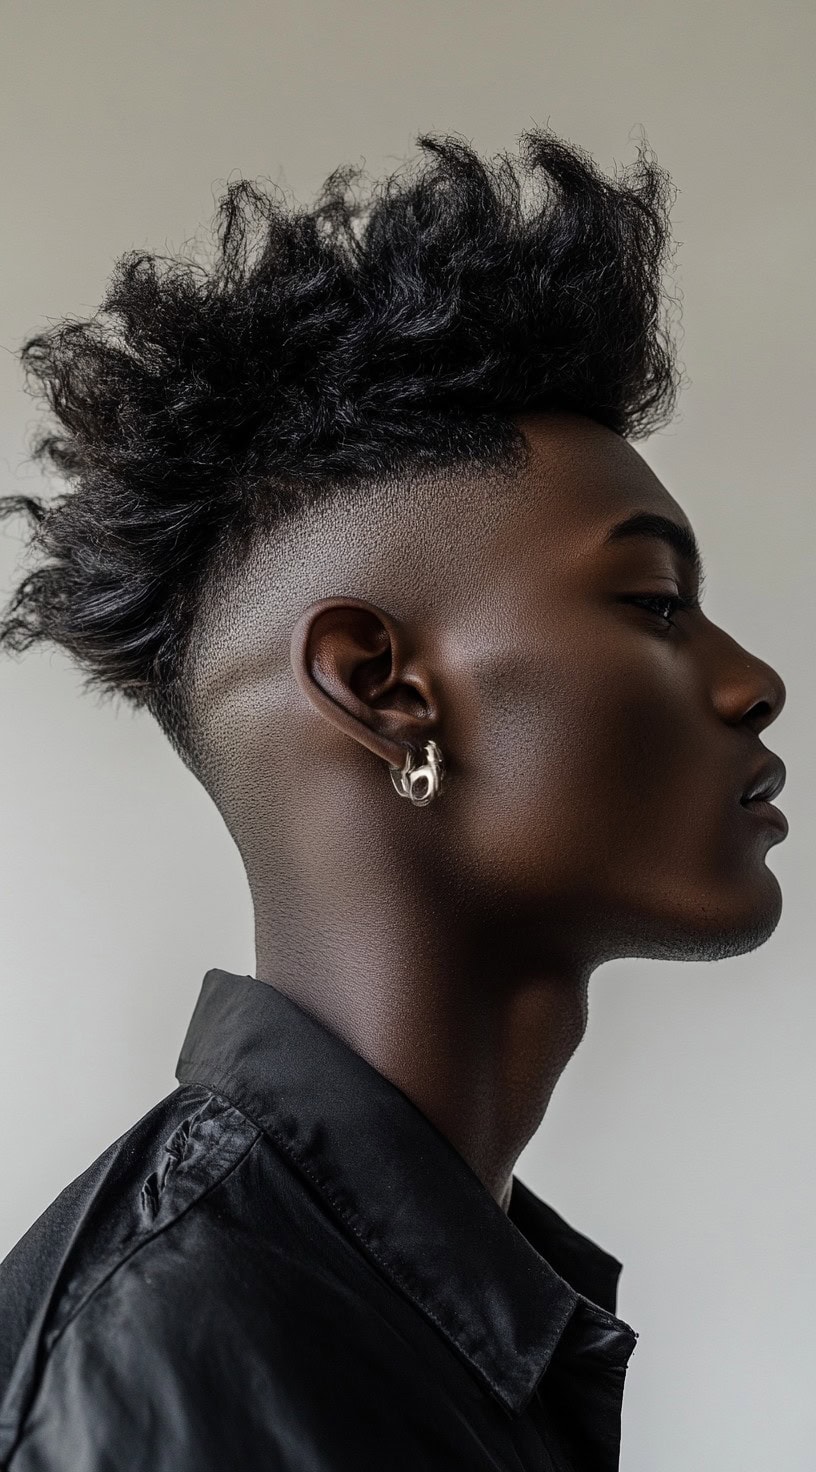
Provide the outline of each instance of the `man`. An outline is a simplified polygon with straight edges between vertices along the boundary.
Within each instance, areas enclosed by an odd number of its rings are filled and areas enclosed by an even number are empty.
[[[206,265],[133,254],[120,262],[99,317],[33,338],[23,355],[57,422],[40,447],[70,485],[53,503],[9,497],[3,510],[28,515],[40,563],[14,592],[0,633],[10,651],[46,639],[69,651],[96,686],[149,708],[218,806],[245,862],[255,908],[256,976],[209,970],[178,1064],[179,1087],[62,1194],[0,1269],[0,1457],[11,1472],[51,1469],[389,1469],[616,1469],[624,1375],[637,1335],[615,1312],[619,1261],[578,1233],[512,1174],[586,1028],[588,980],[600,963],[621,956],[715,959],[758,947],[777,926],[782,897],[765,855],[787,826],[771,803],[785,770],[759,739],[785,702],[783,680],[703,614],[700,555],[686,515],[630,443],[667,420],[678,385],[661,282],[669,243],[666,176],[648,157],[612,182],[580,151],[539,129],[524,136],[518,158],[484,162],[460,139],[421,138],[422,163],[364,194],[354,173],[338,169],[310,210],[240,183],[223,200],[216,258]]]

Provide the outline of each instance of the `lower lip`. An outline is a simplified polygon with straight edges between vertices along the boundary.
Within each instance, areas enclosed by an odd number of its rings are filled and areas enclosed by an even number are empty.
[[[777,828],[783,837],[788,835],[789,827],[787,819],[782,811],[766,800],[752,800],[741,804],[745,811],[751,814],[756,818]]]

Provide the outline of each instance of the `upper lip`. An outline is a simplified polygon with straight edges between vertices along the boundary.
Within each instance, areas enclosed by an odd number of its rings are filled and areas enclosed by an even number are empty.
[[[772,801],[783,788],[786,778],[786,768],[782,760],[774,754],[769,754],[755,772],[745,789],[741,798],[743,804],[753,800],[761,800]]]

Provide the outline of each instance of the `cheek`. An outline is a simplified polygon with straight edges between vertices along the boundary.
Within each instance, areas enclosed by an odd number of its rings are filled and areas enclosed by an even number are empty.
[[[591,657],[543,664],[520,673],[515,691],[503,709],[494,704],[481,728],[473,792],[481,794],[482,812],[472,819],[486,866],[512,874],[522,888],[573,889],[625,868],[630,875],[667,855],[683,824],[688,833],[690,805],[701,786],[711,732],[670,668],[646,670],[597,645]]]
[[[660,680],[637,682],[623,670],[610,680],[609,669],[599,679],[583,714],[584,745],[587,761],[582,775],[586,808],[602,823],[605,817],[618,833],[641,845],[649,845],[657,835],[661,842],[680,820],[688,817],[689,807],[711,761],[711,732],[690,699]]]

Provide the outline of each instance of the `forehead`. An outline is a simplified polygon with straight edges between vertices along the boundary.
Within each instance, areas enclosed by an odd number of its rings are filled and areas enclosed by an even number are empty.
[[[661,515],[690,529],[690,524],[682,508],[637,451],[619,435],[583,416],[571,414],[541,414],[518,419],[529,448],[528,464],[521,473],[515,525],[518,546],[532,548],[539,562],[551,565],[591,554],[609,556],[606,536],[614,525],[638,512]]]

